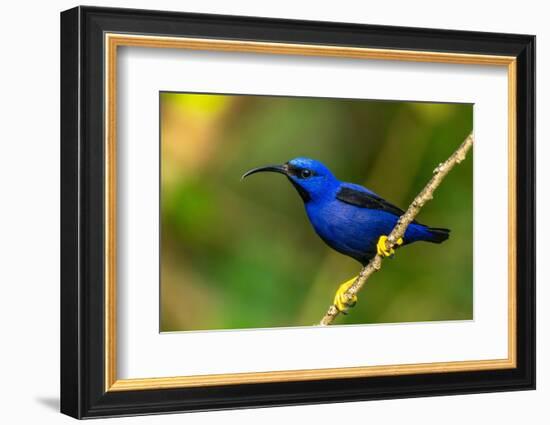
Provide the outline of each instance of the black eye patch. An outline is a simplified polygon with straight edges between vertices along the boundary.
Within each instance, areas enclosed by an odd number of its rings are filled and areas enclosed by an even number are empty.
[[[309,178],[310,177],[315,175],[315,172],[311,170],[310,169],[297,167],[291,164],[287,164],[288,174],[291,176],[297,177],[301,179]]]

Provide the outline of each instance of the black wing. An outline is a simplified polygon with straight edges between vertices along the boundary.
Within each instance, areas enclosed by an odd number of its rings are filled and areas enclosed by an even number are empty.
[[[378,196],[374,194],[362,191],[349,187],[344,186],[339,191],[336,196],[337,199],[343,202],[363,208],[382,210],[398,216],[405,214],[403,210],[390,203]]]

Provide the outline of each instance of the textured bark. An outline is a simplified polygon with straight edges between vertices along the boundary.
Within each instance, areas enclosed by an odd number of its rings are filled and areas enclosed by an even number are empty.
[[[394,247],[398,239],[403,237],[408,226],[415,218],[425,203],[432,199],[435,190],[453,167],[464,160],[474,141],[473,133],[470,134],[453,154],[436,168],[431,179],[420,193],[415,198],[407,210],[399,219],[396,225],[388,236],[386,244],[388,250]],[[383,256],[376,255],[361,271],[355,281],[346,292],[345,297],[346,301],[350,300],[360,291],[372,274],[381,269]],[[340,312],[335,305],[331,305],[319,324],[323,326],[330,325],[339,314]]]

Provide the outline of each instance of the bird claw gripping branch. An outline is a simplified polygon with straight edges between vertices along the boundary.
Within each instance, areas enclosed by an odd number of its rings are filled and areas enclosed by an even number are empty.
[[[393,257],[395,253],[395,251],[393,247],[389,249],[387,247],[387,243],[388,237],[384,235],[381,235],[377,243],[377,254],[383,257]],[[403,239],[399,238],[396,243],[397,247],[403,244]]]
[[[348,309],[355,306],[357,301],[357,297],[355,294],[349,301],[346,295],[348,289],[352,286],[355,281],[357,277],[356,276],[340,285],[336,293],[334,298],[333,303],[341,313],[346,314]]]

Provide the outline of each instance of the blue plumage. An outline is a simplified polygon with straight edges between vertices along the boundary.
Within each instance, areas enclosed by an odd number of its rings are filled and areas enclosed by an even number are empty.
[[[278,172],[287,176],[302,198],[309,219],[315,231],[325,243],[337,251],[353,258],[365,265],[377,252],[376,245],[380,237],[391,232],[403,211],[385,200],[375,193],[359,185],[339,181],[324,164],[318,161],[307,158],[296,158],[283,165],[260,167],[249,171],[243,177],[262,171]],[[441,243],[449,237],[449,229],[431,228],[415,221],[409,225],[405,233],[403,245],[418,241]]]

